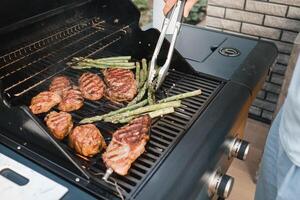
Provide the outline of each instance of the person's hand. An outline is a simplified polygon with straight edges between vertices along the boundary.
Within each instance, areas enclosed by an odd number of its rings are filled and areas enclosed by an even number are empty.
[[[164,14],[164,15],[168,15],[167,14],[173,7],[177,2],[177,0],[163,0],[165,1],[165,5],[163,10]],[[186,3],[184,10],[184,17],[187,17],[190,11],[194,5],[199,0],[187,0]]]

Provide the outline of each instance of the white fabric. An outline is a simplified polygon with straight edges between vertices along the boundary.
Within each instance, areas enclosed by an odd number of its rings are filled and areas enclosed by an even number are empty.
[[[284,110],[283,108],[282,118],[279,129],[279,133],[281,142],[284,149],[290,159],[295,165],[300,166],[300,60],[299,55],[290,85],[287,97],[284,104]]]

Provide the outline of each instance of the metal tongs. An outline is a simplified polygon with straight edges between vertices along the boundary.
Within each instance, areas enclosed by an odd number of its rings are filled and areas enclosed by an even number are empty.
[[[176,41],[179,31],[181,27],[181,23],[183,18],[183,13],[186,0],[178,0],[176,4],[173,8],[167,15],[164,20],[162,30],[155,48],[152,59],[151,60],[149,73],[148,80],[148,84],[153,84],[153,88],[156,90],[160,87],[165,78],[167,74],[174,50]],[[168,52],[166,61],[160,70],[157,73],[157,69],[155,69],[158,55],[160,51],[165,38],[165,36],[169,27],[171,22],[175,19],[176,20],[174,29],[172,33],[172,37]],[[158,74],[158,77],[156,83],[153,83],[156,74]]]

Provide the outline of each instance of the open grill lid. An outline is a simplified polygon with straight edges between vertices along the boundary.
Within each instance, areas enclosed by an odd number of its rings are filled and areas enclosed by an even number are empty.
[[[69,24],[84,18],[90,18],[94,16],[97,16],[108,23],[116,25],[116,21],[120,28],[123,24],[138,24],[140,14],[134,4],[128,0],[78,0],[74,1],[70,0],[46,0],[42,1],[34,0],[25,1],[11,0],[1,1],[0,12],[0,40],[1,44],[0,51],[0,55],[11,51],[11,47],[23,46],[30,41],[33,41],[58,29],[66,26]]]

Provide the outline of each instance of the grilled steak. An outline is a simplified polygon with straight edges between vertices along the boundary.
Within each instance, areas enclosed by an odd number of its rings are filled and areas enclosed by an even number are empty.
[[[63,91],[62,96],[62,100],[59,104],[58,108],[62,111],[68,112],[80,109],[83,106],[84,100],[80,91],[77,87],[71,88],[73,89]]]
[[[49,87],[49,91],[55,92],[56,93],[60,95],[62,95],[62,94],[64,90],[68,90],[71,89],[71,82],[69,78],[65,76],[58,76],[56,77],[52,80],[50,85]]]
[[[95,125],[91,124],[84,124],[86,125],[77,126],[77,127],[73,129],[69,136],[69,143],[70,147],[75,149],[77,153],[78,153],[84,156],[91,157],[98,153],[103,149],[101,148],[106,148],[106,144],[103,137],[100,132]]]
[[[114,172],[118,173],[120,175],[126,175],[132,164],[145,150],[145,146],[149,138],[148,134],[150,127],[151,119],[148,115],[144,115],[131,121],[128,125],[122,127],[114,133],[111,141],[102,157],[104,162],[108,168],[112,168]]]
[[[119,102],[128,101],[132,100],[135,96],[137,92],[137,87],[133,72],[127,69],[108,69],[104,71],[105,81],[107,85],[108,86],[105,94],[107,98],[113,101]]]
[[[50,130],[54,137],[60,140],[64,139],[64,137],[68,135],[71,130],[73,126],[72,117],[69,113],[63,112],[59,112],[52,111],[54,112],[51,112],[46,116],[44,120],[45,120],[46,124]]]
[[[29,107],[34,114],[38,114],[42,113],[47,112],[53,107],[59,103],[61,102],[61,97],[57,94],[55,92],[45,91],[38,94],[38,95],[32,98],[30,107]]]
[[[105,86],[102,80],[98,75],[88,72],[83,74],[82,75],[79,80],[79,84],[80,90],[81,91],[84,98],[91,100],[97,100],[101,99],[104,93],[104,86]]]

